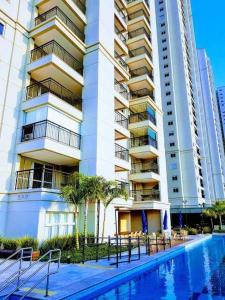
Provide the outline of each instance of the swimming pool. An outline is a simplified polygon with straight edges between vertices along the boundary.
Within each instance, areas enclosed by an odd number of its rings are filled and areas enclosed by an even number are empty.
[[[129,280],[116,285],[108,291],[101,294],[98,293],[87,299],[104,300],[110,299],[123,300],[131,299],[140,300],[158,300],[162,299],[191,300],[207,300],[211,299],[220,300],[225,299],[225,237],[214,237],[206,241],[193,248],[189,249],[183,253],[157,266],[151,268],[143,273],[136,275]]]

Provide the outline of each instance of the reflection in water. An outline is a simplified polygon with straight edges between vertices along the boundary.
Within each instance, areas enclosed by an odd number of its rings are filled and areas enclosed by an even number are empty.
[[[100,296],[94,299],[97,300],[104,300],[108,299],[113,300],[126,300],[130,299],[141,300],[158,300],[162,299],[169,300],[191,300],[212,299],[225,300],[225,238],[216,237],[211,240],[204,243],[199,246],[188,251],[188,252],[178,256],[156,267],[150,271],[143,273]]]

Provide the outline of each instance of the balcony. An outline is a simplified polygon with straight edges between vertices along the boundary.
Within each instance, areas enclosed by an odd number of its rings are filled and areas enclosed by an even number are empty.
[[[152,50],[151,40],[150,33],[148,33],[144,27],[142,27],[135,30],[129,31],[128,36],[127,45],[130,51],[131,50],[136,49],[142,47],[146,47],[150,53]]]
[[[136,163],[132,164],[131,172],[129,178],[132,181],[139,183],[158,183],[160,179],[159,175],[159,171],[158,166],[157,164],[150,161],[145,161],[147,162]]]
[[[136,49],[134,49],[129,51],[129,55],[131,58],[136,57],[142,55],[147,55],[150,60],[152,61],[152,56],[146,47],[142,46],[144,47],[140,47]]]
[[[81,90],[83,85],[83,78],[82,74],[83,68],[81,63],[61,46],[55,41],[51,41],[41,46],[36,48],[31,51],[31,58],[30,63],[28,67],[28,72],[32,74],[32,78],[37,81],[41,81],[47,78],[51,77],[56,81],[61,83],[65,88],[69,89],[73,92],[77,92],[77,94],[81,94]]]
[[[44,162],[60,165],[71,165],[75,164],[79,160],[81,155],[80,152],[81,136],[78,134],[59,125],[47,120],[42,121],[23,126],[22,131],[21,143],[17,146],[18,153],[30,158],[35,159],[41,160]]]
[[[79,110],[82,110],[82,100],[77,96],[63,86],[61,84],[50,78],[47,79],[40,82],[36,82],[32,84],[27,87],[26,100],[30,100],[39,97],[48,93],[52,94]]]
[[[130,70],[131,78],[128,83],[129,86],[132,91],[135,90],[133,91],[140,89],[147,89],[152,90],[154,89],[153,76],[152,71],[150,70],[146,67],[140,67],[140,68],[132,70]]]
[[[118,188],[122,189],[126,189],[128,194],[129,196],[130,194],[130,186],[129,182],[122,181],[116,180]]]
[[[116,80],[115,80],[114,84],[115,96],[115,108],[116,110],[125,108],[129,108],[129,104],[130,94],[128,89],[125,85],[121,83]]]
[[[145,136],[134,137],[130,139],[130,148],[129,153],[134,157],[139,159],[143,159],[154,158],[158,156],[157,144],[157,140],[156,140],[151,137],[147,135],[143,135]]]
[[[84,41],[84,34],[67,16],[60,8],[56,6],[51,9],[47,11],[35,18],[35,26],[37,26],[46,21],[52,18],[54,18],[56,17],[60,19],[81,41]]]
[[[138,136],[142,134],[143,134],[143,130],[145,130],[149,128],[151,128],[155,131],[157,131],[156,123],[156,119],[155,115],[152,114],[147,111],[144,111],[140,112],[132,113],[129,118],[129,129],[131,133]]]
[[[132,190],[132,192],[131,192],[135,202],[139,202],[146,201],[146,202],[151,201],[160,201],[160,192],[158,190],[150,189],[144,189],[142,190]]]
[[[128,31],[130,32],[140,29],[138,28],[142,28],[145,29],[149,36],[151,32],[150,21],[150,17],[144,9],[140,9],[138,10],[133,12],[128,15],[128,24],[127,22]]]
[[[136,11],[140,9],[144,9],[149,14],[150,5],[148,0],[127,0],[127,5],[128,3],[127,10],[130,12]]]
[[[53,168],[44,167],[43,168],[31,169],[27,170],[19,171],[16,172],[16,181],[15,188],[16,190],[27,189],[41,189],[39,188],[50,189],[59,190],[69,182],[69,179],[71,174],[51,169]]]
[[[120,112],[116,111],[115,114],[115,140],[117,140],[126,139],[130,137],[130,134],[128,130],[128,118],[127,118],[122,114]]]
[[[127,64],[122,56],[120,56],[115,50],[114,55],[115,59],[116,59],[126,72],[129,72],[129,69]]]
[[[129,150],[125,148],[118,144],[115,144],[115,171],[118,172],[122,171],[126,171],[130,170],[129,155]]]
[[[143,112],[132,113],[129,118],[129,122],[130,124],[142,122],[148,120],[146,121],[151,121],[155,126],[156,124],[156,117],[148,112],[147,111],[143,111]]]
[[[76,8],[78,8],[85,16],[86,10],[86,5],[85,0],[72,0],[73,4],[75,4]],[[36,0],[35,3],[36,7],[40,8],[41,6],[46,4],[46,0]],[[69,5],[70,5],[70,3],[66,3]],[[52,2],[51,0],[48,2]],[[78,12],[78,16],[80,15]],[[72,4],[71,7],[72,9],[74,6],[72,8]],[[75,12],[77,13],[76,9]],[[67,2],[65,0],[63,1]]]
[[[124,32],[120,31],[115,25],[114,29],[115,33],[115,48],[116,52],[120,54],[121,55],[127,55],[128,53],[128,51],[126,43],[127,39],[127,35]]]
[[[116,15],[115,23],[117,27],[120,31],[127,31],[127,17],[124,13],[122,9],[122,8],[119,7],[115,1],[115,17]]]
[[[126,61],[130,69],[137,69],[141,67],[146,67],[149,69],[153,69],[152,57],[151,54],[145,46],[142,46],[142,47],[135,49],[129,51],[129,56],[130,56]]]

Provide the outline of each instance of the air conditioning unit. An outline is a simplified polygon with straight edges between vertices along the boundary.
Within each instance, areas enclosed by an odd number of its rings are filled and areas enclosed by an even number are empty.
[[[24,141],[30,140],[33,139],[33,133],[28,133],[30,134],[24,134]]]

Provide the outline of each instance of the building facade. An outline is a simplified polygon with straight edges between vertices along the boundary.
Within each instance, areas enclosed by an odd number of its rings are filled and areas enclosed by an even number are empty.
[[[212,202],[219,200],[225,199],[225,182],[224,178],[225,170],[225,162],[223,142],[222,131],[216,95],[216,90],[214,82],[213,73],[210,61],[204,49],[198,49],[198,60],[200,76],[201,87],[202,93],[201,117],[203,125],[203,142],[205,146],[205,151],[207,158],[207,171],[209,190],[209,198],[212,199]]]
[[[220,122],[222,130],[223,142],[224,148],[225,150],[225,86],[221,86],[223,87],[219,87],[216,92],[217,97],[217,101],[219,110]]]
[[[0,5],[0,62],[1,66],[0,139],[1,162],[0,167],[0,235],[17,237],[24,235],[34,236],[41,240],[58,235],[72,234],[74,226],[73,207],[65,203],[59,194],[60,187],[66,184],[70,174],[75,171],[90,175],[99,175],[111,180],[117,180],[119,184],[127,186],[129,193],[129,200],[115,199],[107,210],[105,235],[115,234],[117,227],[120,232],[142,231],[142,214],[144,210],[148,220],[148,232],[162,231],[165,212],[169,213],[164,146],[163,123],[160,83],[155,2],[145,0],[99,0],[95,1],[69,0],[58,1],[54,0],[23,0],[11,1],[3,0]],[[97,233],[97,204],[91,204],[88,213],[88,232]],[[82,229],[82,209],[80,208],[79,223]],[[103,210],[100,209],[100,224],[102,224]],[[168,217],[168,229],[171,222]]]
[[[216,175],[212,174],[210,152],[213,149],[208,146],[209,141],[207,137],[208,133],[205,128],[205,116],[202,118],[204,104],[202,96],[201,81],[198,64],[198,58],[196,49],[190,0],[159,0],[155,1],[157,10],[157,21],[159,48],[159,53],[161,80],[161,91],[163,100],[165,145],[167,165],[168,186],[169,188],[168,193],[173,219],[173,225],[176,225],[178,221],[178,216],[181,211],[190,216],[190,221],[195,220],[195,216],[200,214],[205,205],[209,206],[220,196],[224,196],[224,192],[222,184],[221,163],[215,172],[220,174],[220,183],[218,183],[218,193],[213,193],[212,182],[212,175],[216,181]],[[214,149],[218,157],[218,150]]]

